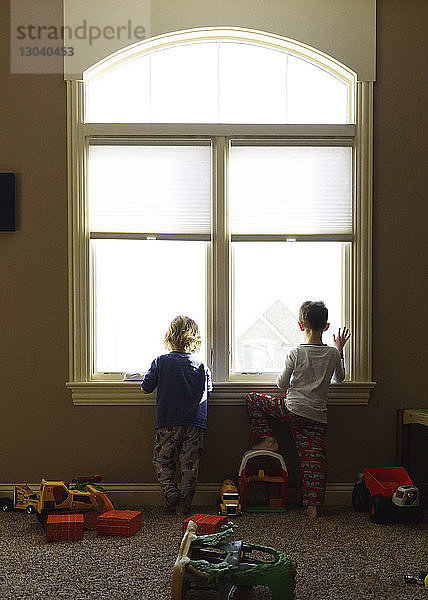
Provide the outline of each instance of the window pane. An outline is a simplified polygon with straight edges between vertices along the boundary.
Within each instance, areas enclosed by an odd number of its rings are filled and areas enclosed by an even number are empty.
[[[252,45],[235,43],[220,43],[220,61],[219,65],[220,81],[220,122],[251,123],[286,123],[286,91],[287,53]]]
[[[156,52],[151,55],[151,122],[216,122],[218,118],[218,79],[217,75],[218,61],[218,43],[201,43],[190,45],[182,45]]]
[[[184,314],[196,319],[203,339],[201,354],[205,360],[206,320],[206,242],[196,242],[108,240],[91,240],[94,253],[94,288],[95,372],[146,371],[155,357],[166,352],[163,343],[163,337],[171,320],[178,314]]]
[[[112,146],[90,146],[88,172],[88,200],[91,231],[106,232],[181,233],[189,232],[205,234],[210,233],[211,223],[211,146]]]
[[[351,79],[346,83],[330,72],[291,54],[284,49],[278,49],[258,44],[242,43],[224,40],[182,43],[144,53],[144,45],[141,46],[141,54],[114,65],[99,75],[85,74],[86,122],[152,122],[231,123],[345,123],[349,121],[349,92],[352,86]]]
[[[285,234],[312,233],[350,233],[352,229],[352,149],[347,147],[247,146],[232,146],[230,157],[230,209],[232,233],[281,233]]]
[[[285,243],[239,242],[232,244],[233,270],[232,307],[232,372],[278,372],[282,369],[286,352],[292,347],[304,342],[297,323],[299,307],[305,300],[323,300],[329,310],[330,329],[323,334],[323,342],[332,345],[332,336],[342,324],[342,317],[345,295],[343,276],[343,256],[347,244],[330,242]]]
[[[295,123],[312,124],[319,123],[331,124],[338,123],[345,123],[349,122],[348,95],[348,85],[324,70],[304,60],[289,56],[288,71],[288,92],[287,96],[288,112],[288,123]]]
[[[150,121],[150,55],[141,56],[113,67],[104,73],[87,81],[85,87],[86,112],[85,117],[85,122],[115,122],[119,123],[134,122],[145,122]]]

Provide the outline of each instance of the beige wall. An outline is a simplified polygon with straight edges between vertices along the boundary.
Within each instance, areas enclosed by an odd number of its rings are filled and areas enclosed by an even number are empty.
[[[64,0],[64,23],[73,27],[82,23],[82,13],[90,23],[102,25],[124,22],[124,14],[135,23],[144,24],[151,37],[175,31],[209,26],[216,27],[230,26],[260,30],[297,40],[332,56],[356,72],[362,81],[373,81],[375,77],[375,12],[376,0],[254,0],[217,0],[213,2],[206,0],[123,0],[119,3],[110,2],[107,15],[105,0]],[[74,55],[65,59],[66,78],[81,79],[84,70],[106,56],[130,43],[126,40],[105,40],[101,37],[90,46],[84,41],[77,49]],[[80,43],[74,38],[73,45]],[[147,24],[148,12],[151,18]]]
[[[41,476],[69,478],[78,474],[101,472],[107,482],[154,482],[150,458],[153,435],[153,407],[74,407],[65,385],[68,375],[66,125],[65,84],[60,75],[11,75],[9,71],[9,1],[0,0],[0,109],[0,171],[16,171],[18,186],[18,231],[0,234],[0,483],[37,482]],[[329,442],[329,482],[351,482],[356,472],[365,464],[393,464],[395,455],[395,415],[397,407],[428,406],[426,379],[426,319],[419,316],[426,310],[426,172],[423,168],[423,123],[426,119],[424,80],[426,68],[427,1],[378,0],[378,70],[375,88],[374,278],[374,379],[379,383],[368,407],[330,407]],[[218,407],[210,409],[208,432],[200,477],[201,482],[215,482],[234,472],[242,452],[248,445],[248,429],[243,407]]]

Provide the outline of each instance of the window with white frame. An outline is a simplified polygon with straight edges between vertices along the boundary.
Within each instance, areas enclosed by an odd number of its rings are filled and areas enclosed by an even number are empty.
[[[75,399],[93,384],[121,381],[125,372],[147,370],[153,357],[164,351],[161,340],[170,320],[177,314],[189,314],[199,323],[203,340],[201,352],[211,367],[218,390],[240,382],[269,385],[282,366],[287,349],[301,341],[297,323],[298,308],[305,299],[323,299],[328,307],[332,333],[345,323],[353,333],[348,355],[350,393],[367,399],[371,376],[370,335],[370,251],[371,85],[358,83],[356,74],[326,55],[301,44],[277,36],[233,29],[170,33],[118,52],[86,71],[83,82],[70,82],[69,102],[71,285],[71,346],[70,383]]]

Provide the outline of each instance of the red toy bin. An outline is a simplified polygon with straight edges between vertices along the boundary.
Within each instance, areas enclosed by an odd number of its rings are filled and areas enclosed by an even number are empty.
[[[404,467],[399,466],[397,467],[372,467],[363,469],[364,479],[367,486],[372,496],[381,495],[385,497],[391,497],[399,485],[413,485],[409,476]]]
[[[223,524],[227,524],[228,520],[227,516],[197,514],[187,518],[183,522],[183,534],[187,529],[187,527],[190,520],[196,523],[197,529],[197,533],[200,535],[204,535],[208,534],[217,533],[220,529]]]
[[[49,515],[47,521],[46,527],[47,541],[61,541],[82,540],[84,532],[84,518],[83,514],[61,514],[57,515]]]
[[[99,515],[97,523],[97,534],[101,535],[127,537],[131,536],[138,532],[142,527],[142,513],[139,511],[123,510],[111,510]]]

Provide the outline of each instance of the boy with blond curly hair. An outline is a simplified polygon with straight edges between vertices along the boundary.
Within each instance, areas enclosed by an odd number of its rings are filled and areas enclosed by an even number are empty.
[[[157,357],[152,363],[142,382],[142,392],[151,394],[157,387],[156,410],[156,439],[153,454],[153,463],[165,500],[167,509],[172,510],[181,515],[190,514],[192,500],[195,493],[199,466],[203,443],[203,433],[207,426],[207,398],[212,389],[211,375],[208,367],[193,354],[200,348],[201,340],[196,322],[189,317],[180,315],[173,319],[165,335],[164,342],[171,352]],[[179,459],[181,475],[180,480],[180,488],[177,484],[175,470],[177,453]]]

